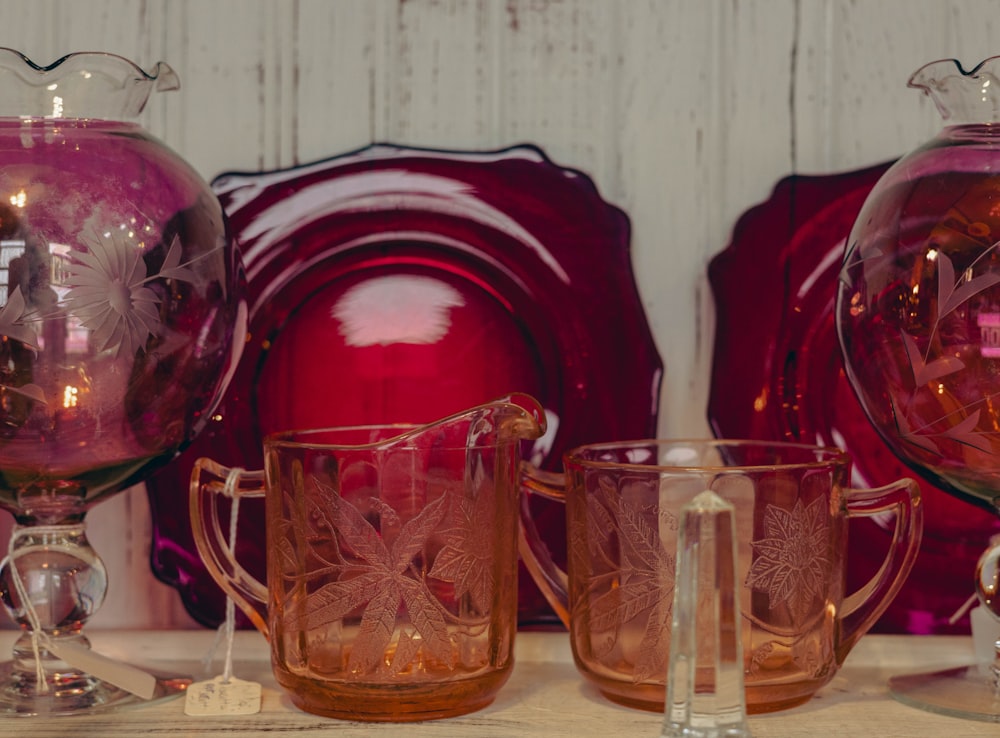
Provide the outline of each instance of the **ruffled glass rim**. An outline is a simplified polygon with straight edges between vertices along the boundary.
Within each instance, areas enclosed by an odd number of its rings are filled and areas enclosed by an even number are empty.
[[[982,61],[970,70],[966,70],[958,59],[946,58],[927,63],[912,74],[907,83],[908,87],[920,90],[931,97],[943,119],[953,124],[987,124],[1000,123],[1000,56],[992,56]]]
[[[85,51],[69,53],[46,65],[39,64],[21,52],[9,47],[0,47],[0,117],[29,118],[90,118],[120,120],[132,119],[142,112],[151,91],[168,91],[180,88],[179,76],[166,62],[157,62],[148,71],[123,56],[106,52]]]

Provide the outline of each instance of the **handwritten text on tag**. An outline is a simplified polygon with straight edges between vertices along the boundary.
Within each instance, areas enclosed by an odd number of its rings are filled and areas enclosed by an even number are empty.
[[[261,707],[261,687],[259,683],[242,680],[232,677],[226,679],[220,675],[210,680],[193,683],[186,689],[185,714],[192,716],[209,716],[246,715],[258,713]]]

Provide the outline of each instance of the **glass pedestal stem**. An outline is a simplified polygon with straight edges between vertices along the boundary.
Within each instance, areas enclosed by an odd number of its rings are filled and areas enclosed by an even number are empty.
[[[900,702],[932,712],[963,718],[1000,723],[1000,641],[996,641],[992,659],[976,664],[942,671],[894,676],[889,681],[889,693]],[[990,547],[979,560],[976,575],[977,594],[982,605],[993,617],[1000,617],[1000,536],[994,536]]]
[[[0,599],[23,633],[13,647],[13,659],[0,665],[0,714],[28,716],[66,716],[124,707],[142,701],[133,691],[158,700],[180,695],[191,681],[187,676],[142,674],[148,688],[136,690],[137,670],[89,652],[90,644],[81,629],[102,604],[107,590],[107,573],[101,560],[86,538],[83,513],[45,520],[21,519],[13,531],[7,553],[0,567]],[[102,662],[99,674],[108,675],[107,663],[114,664],[114,684],[83,671],[79,666],[97,669],[96,663]],[[118,676],[127,673],[125,681]]]
[[[50,645],[57,642],[69,642],[89,648],[89,643],[81,633],[82,627],[102,604],[107,588],[107,575],[104,565],[86,538],[83,516],[79,515],[57,524],[20,524],[13,529],[7,555],[0,570],[0,596],[10,616],[24,631],[14,647],[13,660],[2,667],[8,676],[0,695],[0,712],[8,706],[17,705],[16,711],[53,713],[102,702],[111,696],[100,681],[70,666],[53,654]]]

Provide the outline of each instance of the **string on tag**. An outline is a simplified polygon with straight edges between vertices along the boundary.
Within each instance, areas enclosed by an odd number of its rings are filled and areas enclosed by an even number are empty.
[[[969,611],[976,602],[978,598],[977,594],[973,593],[959,608],[948,620],[948,625],[954,625]]]
[[[232,597],[227,597],[225,622],[218,629],[215,641],[205,660],[206,672],[222,637],[226,640],[225,665],[221,676],[191,684],[186,691],[184,711],[188,716],[229,716],[254,714],[261,710],[261,685],[256,682],[242,680],[233,676],[232,656],[235,630],[235,603]],[[221,494],[231,499],[231,506],[228,547],[230,556],[235,559],[235,554],[240,502],[239,481],[244,469],[234,468],[228,472]]]
[[[222,679],[223,683],[228,683],[232,677],[232,666],[233,646],[235,634],[235,604],[232,598],[227,596],[224,622],[219,628],[213,645],[203,661],[207,669],[220,643],[220,640],[225,639],[226,647]],[[228,545],[231,554],[235,556],[240,500],[238,492],[239,479],[245,470],[238,467],[230,469],[223,486],[222,495],[231,499],[231,508]]]
[[[91,650],[89,644],[78,642],[74,638],[66,639],[50,636],[44,629],[17,566],[17,559],[27,552],[18,550],[22,539],[36,536],[42,539],[41,547],[75,536],[83,537],[83,524],[64,524],[43,526],[16,526],[12,532],[6,556],[0,564],[9,568],[14,590],[20,602],[29,625],[36,680],[36,692],[40,695],[49,695],[52,688],[47,676],[41,653],[43,648],[56,659],[70,667],[99,681],[107,683],[146,700],[154,698],[158,686],[156,677],[141,669],[101,655]]]
[[[236,492],[239,476],[243,469],[231,469],[225,483],[225,492],[232,500],[231,508],[229,538],[228,542],[231,555],[235,556],[240,499]],[[232,676],[232,660],[235,624],[235,604],[232,598],[227,596],[226,605],[225,633],[226,643],[226,651],[223,675],[223,682],[228,683]]]
[[[16,525],[12,531],[8,545],[7,555],[0,564],[0,568],[9,567],[14,588],[28,621],[37,681],[37,692],[47,694],[50,690],[42,660],[41,651],[43,645],[48,646],[50,641],[42,628],[40,620],[18,570],[16,562],[17,556],[15,552],[21,540],[30,536],[55,536],[80,529],[78,525],[64,524],[65,525],[25,526]]]

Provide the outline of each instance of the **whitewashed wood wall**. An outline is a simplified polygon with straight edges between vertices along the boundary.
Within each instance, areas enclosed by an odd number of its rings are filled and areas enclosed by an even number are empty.
[[[692,436],[709,432],[705,418],[713,329],[712,299],[705,276],[708,259],[725,246],[738,215],[767,196],[777,179],[792,173],[824,173],[857,168],[898,156],[935,133],[939,120],[930,102],[904,86],[910,73],[929,60],[954,56],[969,66],[1000,52],[1000,0],[30,0],[0,0],[0,45],[18,49],[42,64],[73,50],[118,52],[146,67],[162,59],[175,68],[183,82],[180,92],[153,97],[144,115],[145,125],[190,161],[208,180],[222,171],[272,169],[328,157],[378,141],[454,149],[492,149],[529,141],[540,146],[559,164],[587,172],[606,199],[628,212],[633,224],[633,260],[640,290],[665,367],[661,433]],[[141,489],[103,503],[90,514],[91,536],[110,569],[111,593],[94,626],[190,625],[171,591],[151,580],[148,564],[148,514]]]

